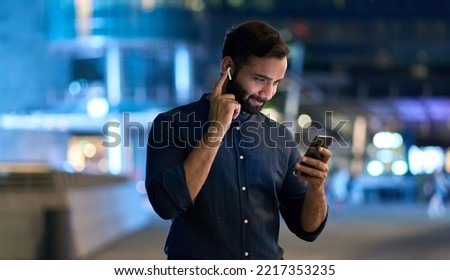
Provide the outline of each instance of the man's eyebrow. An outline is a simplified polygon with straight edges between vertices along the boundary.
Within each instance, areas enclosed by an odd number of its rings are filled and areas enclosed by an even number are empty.
[[[254,75],[268,80],[273,80],[273,78],[271,78],[263,74],[256,74]]]
[[[275,79],[273,78],[271,78],[263,74],[255,74],[255,76],[266,79],[272,81]],[[278,82],[284,79],[285,78],[281,78],[277,80],[275,81]]]

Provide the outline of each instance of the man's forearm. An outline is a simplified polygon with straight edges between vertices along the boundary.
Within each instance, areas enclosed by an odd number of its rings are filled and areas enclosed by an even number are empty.
[[[216,156],[220,146],[223,136],[222,134],[219,134],[215,131],[209,131],[203,135],[202,140],[198,142],[186,159],[183,164],[185,171],[186,181],[192,201],[193,199],[193,202],[200,191],[210,171],[213,162]]]
[[[327,199],[326,201],[325,191],[323,186],[315,189],[310,186],[307,191],[305,199],[301,213],[301,226],[304,231],[311,233],[315,232],[320,226],[326,218],[328,210]]]

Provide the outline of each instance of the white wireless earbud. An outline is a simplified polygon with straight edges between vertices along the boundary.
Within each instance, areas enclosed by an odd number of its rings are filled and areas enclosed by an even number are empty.
[[[227,69],[227,73],[229,80],[232,80],[231,74],[230,70],[231,72],[231,67],[228,67]]]

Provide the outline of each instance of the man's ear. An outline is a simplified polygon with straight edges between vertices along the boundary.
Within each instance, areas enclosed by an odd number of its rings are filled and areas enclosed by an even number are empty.
[[[234,72],[234,64],[232,58],[228,56],[227,56],[223,58],[221,62],[221,71],[222,73],[226,73],[229,76],[230,81],[231,79],[230,77],[232,77]]]

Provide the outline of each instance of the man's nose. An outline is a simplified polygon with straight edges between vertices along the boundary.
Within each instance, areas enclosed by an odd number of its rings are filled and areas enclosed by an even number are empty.
[[[276,86],[270,83],[267,83],[262,89],[260,93],[260,96],[268,100],[272,98],[276,91]]]

